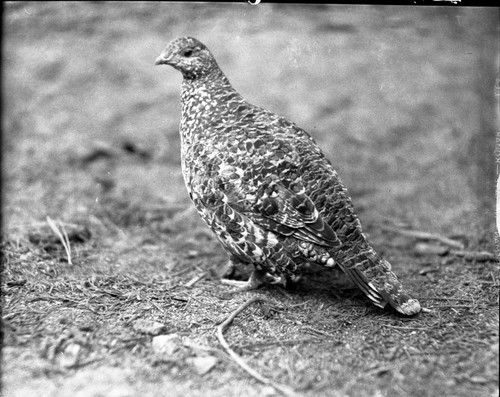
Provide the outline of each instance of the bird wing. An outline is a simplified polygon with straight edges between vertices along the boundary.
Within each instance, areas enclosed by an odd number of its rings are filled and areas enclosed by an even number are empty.
[[[305,192],[304,186],[299,180],[291,181],[285,178],[281,178],[277,180],[273,180],[270,178],[259,187],[257,195],[257,201],[254,207],[255,212],[251,216],[256,223],[264,227],[285,235],[292,235],[297,239],[328,247],[336,247],[340,246],[340,242],[336,234],[333,230],[323,219],[314,204]]]
[[[269,129],[266,134],[256,134],[253,138],[249,138],[238,146],[238,159],[229,163],[219,164],[216,178],[227,196],[228,204],[235,208],[242,207],[238,209],[256,224],[270,231],[286,236],[293,236],[298,239],[326,247],[334,248],[339,247],[341,243],[336,233],[325,221],[308,195],[300,176],[299,164],[301,163],[300,152],[294,144],[293,139],[282,134],[269,134]],[[276,130],[283,131],[282,127]],[[252,204],[243,205],[244,202]]]
[[[251,262],[273,272],[275,268],[280,268],[280,273],[292,275],[297,266],[293,258],[286,254],[286,249],[277,238],[273,231],[268,230],[257,223],[249,216],[245,206],[234,196],[234,184],[230,184],[227,178],[199,176],[195,187],[191,192],[191,197],[202,217],[216,234],[224,248],[236,258],[244,263]]]

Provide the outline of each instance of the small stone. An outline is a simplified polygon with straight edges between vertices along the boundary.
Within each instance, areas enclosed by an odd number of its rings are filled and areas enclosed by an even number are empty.
[[[276,390],[271,386],[264,386],[261,391],[261,396],[266,397],[273,397],[277,395]]]
[[[449,247],[446,247],[438,245],[432,244],[423,243],[419,243],[415,245],[414,249],[414,253],[418,255],[438,255],[443,256],[448,254],[450,250],[449,251]]]
[[[181,346],[181,339],[178,334],[174,333],[173,334],[161,335],[155,336],[152,341],[152,348],[155,353],[160,354],[167,356],[172,356],[175,352],[179,350]]]
[[[468,380],[472,383],[480,384],[487,383],[488,383],[488,379],[484,378],[486,377],[478,376],[473,376]]]
[[[213,356],[200,356],[192,358],[189,359],[189,363],[194,367],[196,371],[199,375],[203,375],[207,373],[213,368],[214,368],[218,361],[218,358]]]
[[[81,354],[82,348],[79,344],[71,343],[66,347],[60,357],[60,364],[62,367],[69,368],[73,367],[78,364]]]
[[[151,335],[155,336],[165,332],[166,328],[164,324],[155,321],[149,320],[140,319],[135,321],[132,325],[133,329],[139,333]]]

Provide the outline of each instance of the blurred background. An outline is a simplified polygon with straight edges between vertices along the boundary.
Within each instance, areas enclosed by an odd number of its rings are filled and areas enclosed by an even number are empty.
[[[119,226],[123,220],[115,214],[126,207],[127,225],[141,224],[140,214],[167,216],[169,210],[190,207],[181,176],[178,132],[181,74],[170,68],[153,66],[154,60],[171,39],[189,34],[207,44],[233,85],[248,101],[293,120],[315,138],[339,172],[349,190],[366,230],[390,220],[428,231],[473,234],[479,243],[493,239],[494,221],[496,101],[494,89],[498,71],[498,8],[414,7],[321,5],[170,3],[136,2],[6,2],[4,6],[3,87],[3,206],[5,230],[10,236],[21,235],[48,215],[68,221],[94,216],[101,219],[106,215]]]

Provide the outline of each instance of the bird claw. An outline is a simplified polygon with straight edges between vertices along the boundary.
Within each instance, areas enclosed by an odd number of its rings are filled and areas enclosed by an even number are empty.
[[[226,285],[230,285],[236,287],[232,290],[220,294],[221,299],[229,299],[235,294],[252,290],[256,289],[265,284],[265,280],[267,277],[267,273],[264,271],[255,269],[252,273],[247,281],[243,281],[226,279],[221,279],[221,283]]]
[[[236,287],[236,290],[240,290],[241,289],[242,291],[250,289],[253,289],[248,287],[251,287],[249,286],[250,280],[244,281],[228,279],[223,278],[223,279],[220,280],[222,284],[223,284]]]
[[[235,288],[229,291],[226,291],[219,294],[219,298],[225,300],[231,299],[234,295],[239,293],[249,291],[258,288],[258,286],[254,286],[250,284],[250,280],[246,281],[242,281],[225,279],[221,279],[222,284],[234,286]]]

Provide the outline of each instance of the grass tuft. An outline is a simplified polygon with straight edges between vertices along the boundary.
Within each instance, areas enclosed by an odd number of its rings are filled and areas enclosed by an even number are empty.
[[[54,233],[56,235],[63,246],[66,252],[67,257],[67,261],[69,265],[73,265],[71,255],[71,246],[69,238],[65,228],[63,224],[59,221],[57,222],[58,224],[48,216],[46,219],[49,226]]]

